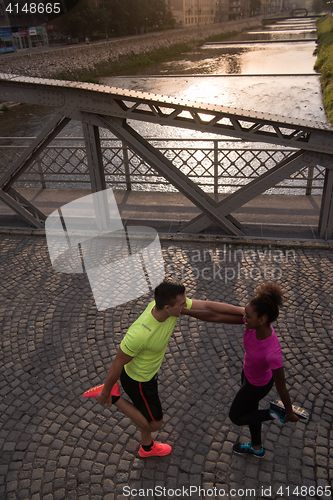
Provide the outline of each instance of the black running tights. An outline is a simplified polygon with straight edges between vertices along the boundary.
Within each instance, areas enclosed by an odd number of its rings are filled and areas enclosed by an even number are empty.
[[[273,378],[264,386],[255,386],[249,383],[249,382],[242,371],[242,384],[240,389],[236,395],[230,409],[229,416],[233,423],[239,426],[248,425],[250,430],[252,446],[257,446],[261,445],[261,424],[265,421],[271,420],[269,409],[263,410],[259,410],[259,403],[270,391],[274,383]]]

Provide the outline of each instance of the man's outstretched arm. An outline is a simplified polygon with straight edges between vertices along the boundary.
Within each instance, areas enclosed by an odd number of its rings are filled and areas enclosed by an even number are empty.
[[[205,321],[214,322],[218,322],[232,324],[243,324],[243,317],[245,313],[245,308],[224,303],[209,301],[193,300],[192,305],[190,309],[184,308],[183,307],[182,314],[188,315]]]

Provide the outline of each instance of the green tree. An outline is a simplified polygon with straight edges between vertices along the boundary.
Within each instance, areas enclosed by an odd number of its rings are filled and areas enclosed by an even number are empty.
[[[110,38],[125,35],[139,34],[142,29],[146,31],[150,28],[158,26],[173,25],[175,21],[171,11],[165,4],[165,0],[79,0],[77,6],[57,20],[56,24],[61,26],[64,32],[74,38],[78,38],[82,40],[86,35],[90,38],[95,34],[99,33]]]
[[[98,29],[98,10],[93,4],[91,0],[80,0],[76,7],[69,12],[64,16],[64,28],[67,34],[74,38],[84,39],[86,36],[91,37],[94,32]]]
[[[104,9],[105,13],[108,35],[111,36],[119,36],[123,35],[128,34],[129,30],[129,21],[128,0],[102,0],[100,6],[100,11],[102,8],[102,17],[104,20]]]
[[[167,5],[166,9],[165,20],[165,25],[170,26],[174,26],[176,22],[176,20],[170,8]]]

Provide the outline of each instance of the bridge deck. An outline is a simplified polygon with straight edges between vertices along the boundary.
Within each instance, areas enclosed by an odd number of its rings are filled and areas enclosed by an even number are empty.
[[[270,195],[261,195],[246,204],[233,213],[242,224],[246,231],[247,235],[258,237],[288,239],[319,239],[317,226],[322,196]],[[131,191],[119,191],[114,191],[122,219],[130,225],[142,223],[154,227],[161,232],[173,234],[177,231],[181,223],[189,221],[200,213],[197,207],[190,202],[186,197],[179,193],[170,193]],[[47,216],[53,211],[65,204],[91,192],[85,189],[42,189],[22,188],[17,190]],[[0,228],[6,227],[10,228],[29,227],[27,223],[14,214],[12,210],[0,201]],[[204,232],[208,234],[222,234],[219,228],[211,226]],[[219,195],[220,201],[226,195]]]
[[[240,214],[246,204],[251,203],[269,189],[303,168],[319,165],[326,168],[324,188],[318,228],[321,238],[331,239],[333,228],[333,125],[289,118],[275,115],[189,101],[91,84],[42,79],[0,74],[0,99],[51,106],[59,112],[24,153],[14,163],[0,181],[0,199],[34,227],[43,228],[46,214],[20,194],[13,186],[19,177],[72,119],[82,121],[92,192],[99,192],[106,188],[105,175],[100,142],[99,128],[107,129],[157,172],[164,177],[200,211],[198,215],[181,225],[179,230],[186,233],[211,231],[216,225],[227,234],[238,236],[246,235],[247,228],[231,214]],[[183,173],[164,155],[155,148],[129,124],[128,120],[148,122],[238,138],[249,142],[270,143],[294,148],[295,152],[261,175],[222,200],[214,200]],[[271,213],[271,201],[266,210]],[[294,218],[294,227],[299,227]],[[290,215],[296,214],[294,209]]]

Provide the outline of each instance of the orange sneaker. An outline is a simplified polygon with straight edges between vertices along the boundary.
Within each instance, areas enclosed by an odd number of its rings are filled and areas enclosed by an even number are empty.
[[[103,384],[101,385],[100,385],[90,389],[83,394],[83,396],[87,398],[90,397],[96,397],[102,390],[104,386],[104,384]],[[112,396],[120,396],[120,391],[119,382],[117,381],[112,388],[111,393]]]
[[[151,450],[147,452],[141,446],[139,450],[139,456],[143,458],[146,457],[159,456],[163,456],[167,455],[171,453],[172,449],[170,445],[161,443],[157,443],[153,441],[153,445]]]

